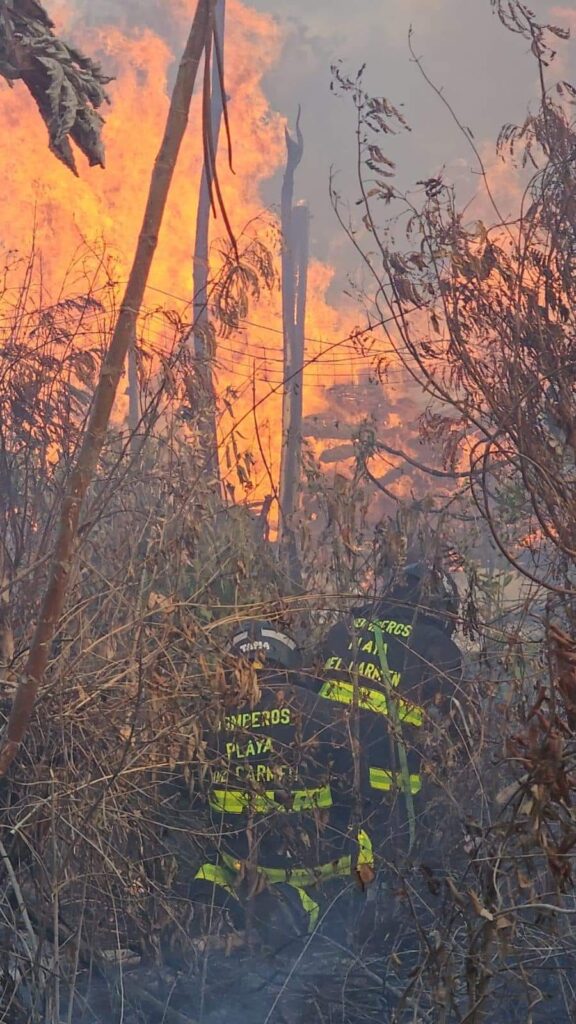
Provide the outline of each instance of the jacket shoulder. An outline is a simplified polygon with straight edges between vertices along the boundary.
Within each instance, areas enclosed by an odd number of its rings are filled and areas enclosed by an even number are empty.
[[[462,665],[462,655],[460,649],[454,641],[443,632],[443,630],[431,624],[416,625],[410,640],[410,647],[416,649],[424,648],[429,651],[431,656],[430,660],[434,662],[438,661],[445,665],[452,665],[456,668]]]

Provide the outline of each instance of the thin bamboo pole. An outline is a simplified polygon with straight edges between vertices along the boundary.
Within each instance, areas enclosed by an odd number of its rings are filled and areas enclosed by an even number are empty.
[[[291,242],[294,277],[294,317],[289,335],[285,359],[285,378],[287,382],[285,390],[281,487],[281,499],[282,513],[281,522],[283,558],[290,579],[295,586],[300,586],[302,579],[301,567],[296,538],[297,534],[295,520],[298,507],[298,491],[300,479],[303,405],[303,373],[305,357],[305,325],[307,290],[309,238],[309,212],[306,203],[299,203],[292,208],[291,231]]]
[[[193,262],[193,305],[194,319],[193,342],[196,370],[200,383],[199,396],[198,424],[201,462],[215,488],[219,490],[219,472],[216,409],[216,395],[213,376],[213,366],[214,354],[210,340],[209,329],[208,291],[210,266],[209,255],[209,233],[211,202],[211,194],[214,170],[209,163],[209,153],[205,152],[197,211],[195,242]],[[217,154],[224,102],[218,64],[216,58],[212,64],[211,99],[211,128],[214,154]],[[226,0],[216,0],[214,15],[215,21],[215,32],[222,58],[224,54]]]
[[[297,116],[295,140],[286,130],[287,160],[281,195],[281,223],[283,238],[282,263],[282,301],[284,356],[284,381],[282,412],[282,439],[279,496],[279,556],[293,586],[298,587],[301,582],[301,570],[297,549],[294,516],[296,511],[302,427],[302,372],[304,353],[304,324],[306,299],[308,232],[308,214],[305,206],[293,206],[294,175],[303,153],[303,139]]]

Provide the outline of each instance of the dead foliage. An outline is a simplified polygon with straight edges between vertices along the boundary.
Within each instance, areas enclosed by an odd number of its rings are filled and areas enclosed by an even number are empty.
[[[30,92],[48,129],[50,149],[74,174],[78,172],[70,139],[88,159],[90,166],[104,166],[104,148],[101,135],[104,121],[98,110],[109,101],[105,87],[112,79],[104,73],[97,63],[55,35],[53,24],[39,0],[3,0],[0,4],[0,73],[11,87],[15,81],[21,80]]]

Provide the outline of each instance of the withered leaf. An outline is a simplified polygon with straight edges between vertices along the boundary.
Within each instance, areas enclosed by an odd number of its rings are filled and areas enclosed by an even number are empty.
[[[494,921],[494,915],[484,907],[476,892],[471,888],[468,892],[469,897],[475,912],[481,917],[489,921]]]
[[[391,169],[395,169],[395,164],[383,154],[380,148],[376,145],[371,144],[368,148],[371,160],[377,163],[385,165]]]

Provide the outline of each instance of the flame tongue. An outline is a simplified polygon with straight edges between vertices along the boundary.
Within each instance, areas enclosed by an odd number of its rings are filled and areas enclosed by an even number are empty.
[[[124,281],[140,226],[150,174],[164,126],[174,54],[166,39],[177,49],[195,6],[195,0],[161,4],[162,35],[151,28],[101,26],[88,32],[65,4],[56,11],[57,29],[100,60],[107,72],[117,77],[110,88],[112,102],[104,132],[108,168],[100,174],[82,164],[78,181],[47,152],[45,129],[31,99],[20,82],[12,92],[3,92],[0,107],[3,135],[11,141],[4,154],[4,195],[2,234],[5,247],[25,255],[34,247],[43,287],[32,296],[34,308],[96,288],[99,299],[105,303],[109,281]],[[261,215],[260,184],[285,164],[284,120],[270,108],[262,87],[262,78],[279,56],[282,38],[276,22],[235,0],[228,0],[226,84],[233,137],[234,175],[227,167],[223,150],[218,164],[224,201],[237,234]],[[233,396],[233,415],[241,420],[240,436],[258,462],[256,497],[270,492],[270,473],[262,466],[265,459],[276,477],[281,427],[282,344],[280,294],[263,292],[240,331],[218,343],[218,391]],[[165,217],[148,292],[148,307],[172,307],[190,321],[193,237],[202,155],[200,96],[194,97],[189,134],[182,151]],[[307,343],[307,360],[348,334],[353,325],[351,317],[330,307],[324,298],[334,273],[329,266],[312,261],[309,276],[306,336],[319,341]],[[351,373],[343,352],[336,350],[326,359],[314,361],[305,376],[305,414],[325,408],[324,388]],[[169,335],[160,319],[151,317],[142,331],[152,350],[170,346]],[[95,347],[96,322],[92,338],[89,331],[74,338],[75,346]],[[117,15],[125,25],[132,7],[137,21],[141,4],[124,8]],[[215,221],[212,238],[224,237],[222,222]],[[232,420],[224,415],[223,432],[229,432]]]

